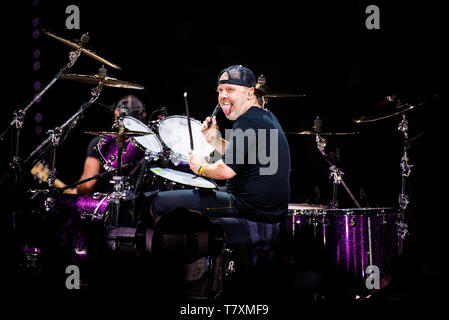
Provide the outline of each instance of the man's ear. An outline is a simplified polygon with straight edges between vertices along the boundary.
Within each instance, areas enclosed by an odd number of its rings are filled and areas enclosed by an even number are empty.
[[[247,91],[247,98],[248,100],[252,99],[252,98],[255,94],[255,89],[256,88],[252,87]]]

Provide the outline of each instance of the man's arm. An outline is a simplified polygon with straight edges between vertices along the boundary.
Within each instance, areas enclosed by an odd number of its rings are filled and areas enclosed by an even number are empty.
[[[83,172],[79,180],[83,180],[91,177],[99,173],[100,171],[100,163],[98,159],[94,157],[90,157],[88,156],[85,161],[84,166]],[[94,189],[94,187],[97,182],[98,181],[94,179],[79,185],[76,187],[77,189],[78,194],[91,194]]]
[[[236,174],[234,170],[223,162],[221,159],[216,162],[212,164],[208,164],[203,157],[189,151],[190,156],[189,161],[190,168],[195,174],[199,174],[198,170],[202,167],[201,172],[201,176],[202,176],[217,180],[224,180],[233,178]]]
[[[225,180],[233,178],[236,174],[234,170],[227,165],[221,160],[218,161],[212,164],[205,164],[201,172],[201,176],[210,178],[216,180]]]

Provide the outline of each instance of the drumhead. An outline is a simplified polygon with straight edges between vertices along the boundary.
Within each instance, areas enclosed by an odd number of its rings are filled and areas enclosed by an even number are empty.
[[[327,209],[328,207],[323,205],[319,205],[303,203],[289,203],[288,208],[290,210],[318,210]]]
[[[147,149],[155,153],[158,153],[163,151],[162,145],[158,138],[156,134],[147,135],[133,138],[137,143],[137,144],[141,146],[144,151]],[[131,131],[138,131],[152,133],[154,132],[143,123],[135,118],[129,116],[124,116],[124,124],[125,128]]]
[[[174,152],[183,156],[184,159],[188,159],[188,153],[190,150],[190,138],[188,129],[187,116],[170,116],[161,120],[159,126],[158,131],[161,138],[168,148],[169,148]],[[196,153],[204,157],[208,156],[215,150],[206,140],[201,131],[201,123],[197,120],[190,118],[194,148]]]
[[[193,174],[166,168],[155,167],[150,169],[153,173],[159,176],[172,181],[185,185],[202,188],[209,189],[214,189],[217,187],[215,183]]]

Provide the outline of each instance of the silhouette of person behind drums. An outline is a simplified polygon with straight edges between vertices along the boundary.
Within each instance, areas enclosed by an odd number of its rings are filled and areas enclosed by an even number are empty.
[[[100,156],[95,148],[100,140],[102,136],[97,136],[90,140],[87,150],[87,155],[84,164],[80,180],[86,179],[105,171],[100,161]],[[116,105],[114,111],[114,119],[119,117],[119,110],[121,106],[126,106],[128,115],[144,123],[145,123],[147,115],[145,106],[135,95],[127,95],[119,100]],[[90,194],[97,192],[107,193],[112,192],[112,184],[109,184],[110,176],[96,180],[94,179],[79,185],[76,188],[76,193],[81,194]]]

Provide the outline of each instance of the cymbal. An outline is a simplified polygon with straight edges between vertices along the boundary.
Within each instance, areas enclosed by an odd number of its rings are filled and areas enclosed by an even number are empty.
[[[285,132],[285,134],[292,135],[316,135],[316,134],[329,136],[332,135],[336,135],[340,136],[345,135],[356,135],[360,133],[358,132],[347,132],[327,131],[319,131],[315,130],[312,128],[308,129],[301,129],[297,131],[289,131]]]
[[[303,97],[306,95],[304,94],[295,94],[284,92],[279,92],[269,91],[266,82],[266,78],[262,73],[258,78],[255,88],[257,90],[261,93],[263,98],[294,98]]]
[[[114,78],[106,76],[94,75],[67,74],[62,74],[60,77],[63,79],[71,80],[98,85],[101,79],[103,79],[103,86],[116,87],[130,89],[136,89],[141,90],[145,89],[144,87],[139,85],[124,81]]]
[[[85,48],[80,45],[67,40],[47,31],[43,30],[43,32],[53,38],[66,44],[75,49],[77,49],[81,48],[81,51],[87,55],[105,64],[117,69],[121,69],[119,66],[106,60],[94,52],[90,50]]]
[[[297,98],[304,97],[307,95],[303,94],[294,94],[283,92],[267,92],[267,93],[262,96],[262,97],[267,98]]]
[[[390,110],[389,112],[380,113],[378,114],[361,116],[353,118],[352,120],[357,123],[363,123],[374,122],[380,120],[386,119],[403,113],[415,108],[415,106],[413,105],[408,104],[404,104],[402,105],[398,105],[394,110]]]
[[[86,134],[95,135],[103,135],[107,136],[116,137],[120,136],[128,138],[131,137],[142,136],[146,135],[155,134],[151,132],[133,131],[126,131],[120,134],[119,132],[115,131],[86,131]]]

